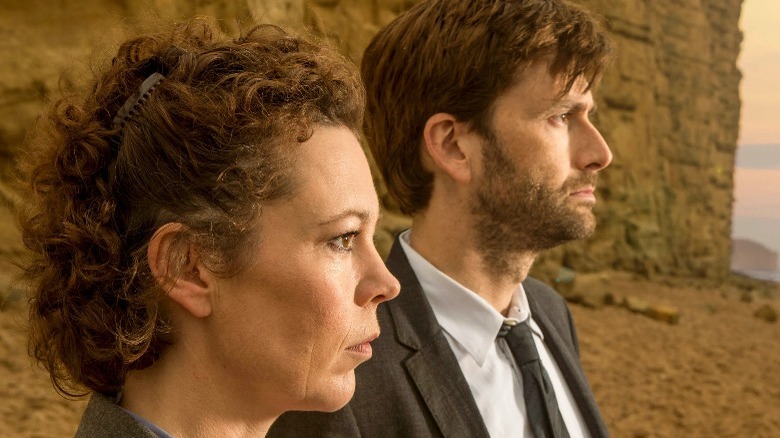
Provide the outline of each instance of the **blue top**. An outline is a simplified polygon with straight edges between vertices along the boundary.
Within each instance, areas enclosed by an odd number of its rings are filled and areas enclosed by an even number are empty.
[[[148,429],[152,432],[159,438],[173,438],[173,436],[169,434],[154,424],[137,414],[133,412],[126,409],[122,408],[124,410],[136,420],[140,424]]]

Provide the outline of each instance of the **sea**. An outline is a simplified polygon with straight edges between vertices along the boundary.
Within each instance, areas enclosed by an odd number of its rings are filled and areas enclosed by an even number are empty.
[[[755,144],[741,145],[737,148],[735,173],[734,208],[732,220],[732,238],[746,239],[759,243],[769,250],[780,255],[780,143],[774,144]],[[754,278],[780,282],[780,270],[742,270],[737,273]]]
[[[734,272],[745,276],[757,279],[762,280],[772,281],[780,283],[780,271],[776,270],[735,270]]]

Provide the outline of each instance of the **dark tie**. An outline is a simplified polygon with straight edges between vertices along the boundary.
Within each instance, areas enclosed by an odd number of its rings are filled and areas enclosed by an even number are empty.
[[[533,336],[530,328],[526,322],[516,323],[512,320],[506,320],[499,332],[499,337],[505,337],[511,351],[522,376],[524,397],[526,408],[527,419],[536,438],[568,438],[569,435],[559,410],[553,387],[541,362],[533,340]]]

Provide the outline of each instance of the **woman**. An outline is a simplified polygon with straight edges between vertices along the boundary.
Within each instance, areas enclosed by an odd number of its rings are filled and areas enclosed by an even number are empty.
[[[270,26],[255,27],[235,41],[221,41],[212,25],[197,21],[163,34],[138,37],[122,44],[111,65],[82,100],[64,99],[55,103],[37,128],[35,147],[24,161],[30,203],[20,219],[25,242],[35,255],[27,271],[34,284],[30,310],[30,352],[49,369],[54,385],[66,395],[93,393],[76,436],[263,436],[274,419],[286,410],[335,410],[346,404],[354,390],[354,367],[371,357],[370,342],[378,336],[376,305],[397,295],[399,286],[377,255],[371,239],[380,213],[368,164],[356,137],[363,115],[363,93],[353,65],[332,50]]]

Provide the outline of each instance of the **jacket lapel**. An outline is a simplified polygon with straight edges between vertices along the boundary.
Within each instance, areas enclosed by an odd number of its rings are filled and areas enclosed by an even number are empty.
[[[139,423],[107,396],[97,393],[93,393],[85,410],[79,426],[74,436],[76,438],[156,438],[155,434]]]
[[[403,364],[444,437],[489,437],[488,433],[464,376],[444,334],[441,329],[417,279],[397,238],[387,258],[387,267],[398,279],[401,285],[401,292],[396,299],[387,303],[396,329],[396,335],[400,343],[411,349],[413,353]]]
[[[540,308],[532,294],[527,294],[533,318],[543,331],[545,338],[545,343],[549,348],[567,383],[592,437],[596,438],[609,436],[587,380],[577,358],[573,354],[572,350],[567,347],[561,335],[544,310]]]

